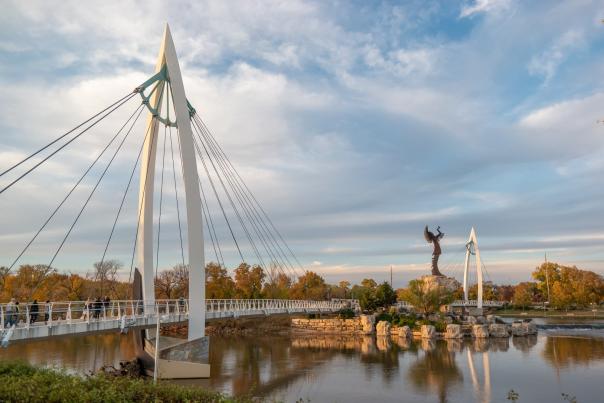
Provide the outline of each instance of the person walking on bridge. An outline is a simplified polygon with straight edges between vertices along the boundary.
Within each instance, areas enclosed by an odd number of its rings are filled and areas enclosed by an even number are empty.
[[[15,302],[16,302],[15,298],[11,298],[10,302],[6,305],[5,312],[7,319],[7,327],[11,327],[12,325],[16,323],[16,306]]]
[[[36,298],[34,300],[30,307],[30,323],[34,323],[37,321],[39,309],[39,306]]]
[[[45,304],[44,319],[46,325],[50,318],[51,309],[51,305],[50,300],[46,300]]]

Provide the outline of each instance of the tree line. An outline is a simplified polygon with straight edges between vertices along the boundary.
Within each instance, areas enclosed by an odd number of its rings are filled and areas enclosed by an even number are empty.
[[[382,306],[387,306],[399,300],[408,302],[417,307],[437,306],[464,297],[462,288],[446,294],[442,289],[435,292],[424,292],[418,280],[412,280],[407,287],[394,291],[388,282],[378,283],[372,279],[364,279],[357,285],[344,280],[336,284],[330,284],[320,275],[312,271],[307,271],[298,277],[289,276],[273,265],[266,270],[260,266],[242,263],[230,273],[226,267],[210,261],[206,266],[206,299],[259,299],[292,299],[325,300],[333,298],[358,299],[363,309],[372,310]],[[113,299],[131,299],[131,284],[119,275],[125,276],[125,270],[119,261],[110,260],[95,263],[91,271],[83,275],[76,273],[63,273],[46,265],[22,265],[13,273],[5,267],[0,267],[0,302],[6,302],[13,298],[22,301],[37,301],[83,300],[107,296]],[[485,282],[483,286],[483,299],[496,300],[521,308],[548,303],[555,309],[584,308],[604,303],[604,277],[594,272],[550,262],[542,264],[532,272],[532,281],[511,285],[501,285]],[[169,269],[159,272],[155,280],[156,298],[175,299],[188,297],[188,266],[177,265]],[[469,299],[477,299],[477,284],[469,288]]]

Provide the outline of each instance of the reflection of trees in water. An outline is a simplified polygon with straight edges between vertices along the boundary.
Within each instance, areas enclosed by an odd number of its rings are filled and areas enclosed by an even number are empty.
[[[409,368],[408,377],[412,384],[419,390],[425,392],[436,391],[439,397],[440,402],[446,402],[447,390],[450,385],[463,382],[463,376],[456,364],[455,359],[455,353],[449,351],[447,342],[439,341],[424,340],[428,343],[423,343],[421,347],[427,347],[424,352]]]
[[[567,367],[573,365],[587,365],[591,362],[604,360],[604,339],[571,337],[547,337],[542,355],[548,361],[558,367]]]
[[[15,342],[10,344],[8,348],[0,350],[0,360],[22,360],[37,365],[73,368],[81,372],[92,371],[104,365],[118,365],[119,361],[131,359],[135,357],[134,345],[130,335],[121,335],[113,333],[102,333],[94,335],[60,337],[42,340],[33,340],[25,342]]]

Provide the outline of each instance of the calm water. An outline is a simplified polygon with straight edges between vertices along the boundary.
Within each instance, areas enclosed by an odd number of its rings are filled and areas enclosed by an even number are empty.
[[[260,395],[290,402],[301,398],[316,402],[445,402],[505,402],[508,391],[512,388],[520,393],[520,402],[560,402],[562,392],[576,396],[579,402],[601,402],[604,395],[604,331],[577,331],[575,335],[558,336],[544,331],[537,337],[479,341],[398,341],[398,339],[325,336],[215,337],[211,339],[210,359],[212,367],[212,378],[208,380],[184,381],[179,383],[208,387],[231,394],[245,394],[252,390],[254,395]],[[0,350],[0,359],[20,358],[39,365],[66,367],[72,371],[84,373],[105,364],[117,365],[120,360],[132,358],[134,353],[129,335],[105,334],[12,344],[5,350]]]

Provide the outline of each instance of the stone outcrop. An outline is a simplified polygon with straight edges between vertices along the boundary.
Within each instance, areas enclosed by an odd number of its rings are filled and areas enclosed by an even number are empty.
[[[512,325],[511,331],[513,336],[526,336],[527,334],[527,328],[528,327],[524,326],[524,323],[516,322],[512,324]]]
[[[399,332],[398,334],[399,338],[403,338],[407,339],[412,338],[413,335],[411,330],[409,326],[404,326],[400,328],[399,327]]]
[[[375,315],[362,315],[359,317],[362,328],[363,333],[366,334],[372,334],[374,331]]]
[[[421,338],[431,339],[432,338],[436,337],[436,331],[434,326],[430,325],[422,325],[421,328]]]
[[[536,324],[532,322],[527,322],[529,323],[523,323],[523,324],[525,328],[527,336],[528,335],[534,335],[538,333]]]
[[[484,325],[474,325],[472,328],[472,336],[476,338],[488,338],[489,336],[488,326]]]
[[[344,319],[335,318],[329,319],[305,319],[293,318],[291,321],[291,328],[296,331],[302,331],[339,334],[364,334],[364,328],[360,318]]]
[[[448,324],[445,331],[444,338],[449,339],[453,339],[462,338],[463,336],[461,328],[461,326],[457,324]]]
[[[420,280],[423,284],[423,288],[424,292],[428,292],[441,287],[445,288],[448,292],[453,292],[461,287],[461,285],[455,278],[442,276],[426,275],[427,276],[422,276]]]
[[[468,316],[466,322],[471,325],[473,325],[477,323],[477,321],[476,317],[472,316]]]
[[[505,337],[506,339],[509,335],[507,326],[503,324],[499,324],[491,323],[488,328],[490,337],[501,338]]]
[[[379,321],[376,326],[376,334],[379,336],[389,336],[390,334],[391,325],[390,322],[384,321]]]

